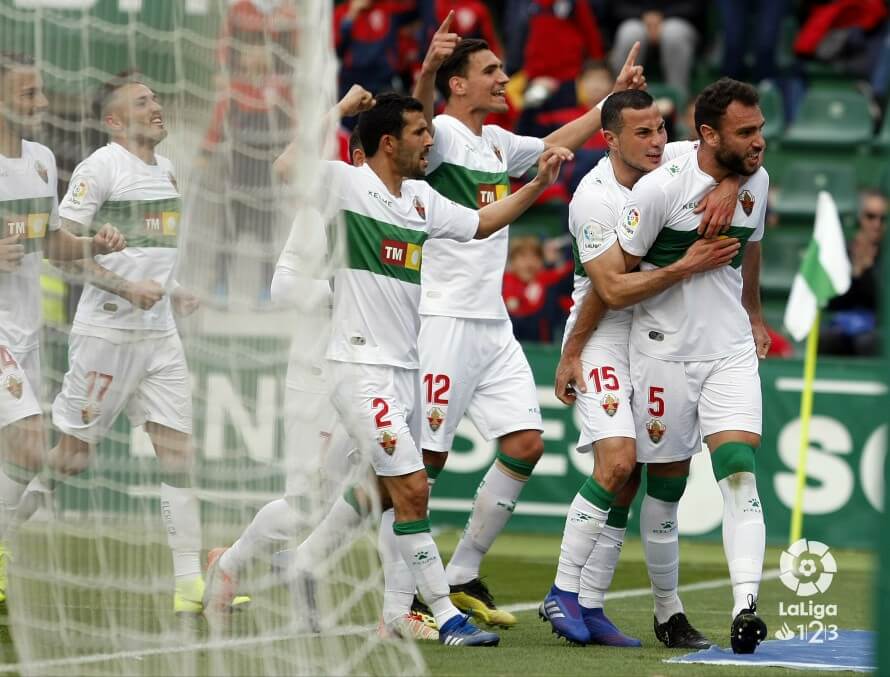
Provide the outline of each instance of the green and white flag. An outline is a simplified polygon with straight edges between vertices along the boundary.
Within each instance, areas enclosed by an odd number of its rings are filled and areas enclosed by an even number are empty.
[[[783,322],[787,330],[796,341],[802,341],[810,331],[818,310],[825,307],[830,299],[843,294],[849,289],[851,282],[851,267],[836,205],[829,192],[821,191],[818,198],[813,238],[809,244],[800,269],[794,279]]]

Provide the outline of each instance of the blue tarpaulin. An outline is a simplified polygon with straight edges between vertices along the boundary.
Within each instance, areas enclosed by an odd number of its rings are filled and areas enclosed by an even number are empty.
[[[728,665],[778,667],[806,670],[860,671],[865,672],[876,670],[876,632],[861,630],[840,630],[836,639],[817,643],[796,638],[785,640],[771,640],[763,642],[754,654],[744,655],[733,654],[731,650],[713,646],[709,649],[664,660],[668,663],[703,663],[719,665]]]

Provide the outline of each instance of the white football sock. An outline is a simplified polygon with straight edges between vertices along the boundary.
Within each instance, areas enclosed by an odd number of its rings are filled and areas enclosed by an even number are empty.
[[[294,556],[294,567],[298,570],[304,572],[311,572],[317,569],[337,547],[342,546],[345,541],[351,541],[353,537],[352,531],[362,523],[362,517],[349,502],[340,496],[334,503],[328,513],[320,523],[296,549]]]
[[[160,492],[160,502],[162,521],[168,537],[168,543],[172,552],[174,574],[177,581],[190,579],[201,575],[200,555],[201,541],[200,509],[198,500],[190,487],[175,487],[162,482]]]
[[[409,613],[416,589],[414,575],[410,566],[403,556],[396,536],[393,530],[394,516],[394,510],[391,508],[382,512],[378,540],[378,547],[382,563],[384,582],[383,617],[384,623],[390,623]]]
[[[602,510],[578,493],[573,500],[566,519],[555,581],[556,586],[560,589],[569,592],[580,592],[582,569],[593,551],[608,518],[608,510]]]
[[[267,554],[275,547],[280,549],[296,536],[299,524],[299,516],[287,500],[283,498],[269,502],[260,509],[238,539],[225,552],[220,558],[219,565],[226,573],[238,575],[251,560],[259,555]]]
[[[461,614],[449,598],[450,591],[445,572],[437,547],[429,531],[419,533],[399,534],[395,536],[400,551],[404,560],[408,562],[421,595],[432,611],[440,628],[450,619]]]
[[[754,474],[749,472],[739,472],[726,477],[718,482],[724,500],[723,523],[723,535],[724,549],[729,569],[733,595],[733,605],[732,616],[735,617],[741,610],[749,607],[748,595],[757,600],[762,571],[765,548],[765,526]]]
[[[14,519],[22,496],[28,484],[17,481],[11,478],[0,464],[0,541],[4,538]]]
[[[579,604],[587,608],[603,608],[605,595],[611,585],[624,540],[626,528],[606,525],[603,529],[586,563],[582,569],[580,578]]]
[[[482,559],[489,549],[512,515],[518,497],[526,483],[507,475],[496,462],[489,469],[478,488],[469,520],[462,536],[449,562],[446,570],[447,580],[450,585],[459,585],[479,577],[479,571]]]
[[[640,527],[647,566],[652,587],[655,605],[655,615],[659,623],[665,623],[671,616],[684,610],[677,591],[679,576],[679,544],[677,518],[679,503],[662,501],[646,494],[641,506]]]

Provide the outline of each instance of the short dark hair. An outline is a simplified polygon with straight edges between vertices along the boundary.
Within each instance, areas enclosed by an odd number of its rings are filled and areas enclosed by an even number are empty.
[[[9,72],[15,68],[28,67],[35,67],[35,62],[32,56],[20,52],[2,51],[0,54],[0,81],[2,81]]]
[[[459,42],[450,56],[440,66],[436,74],[435,85],[440,94],[447,102],[450,98],[451,94],[449,83],[451,78],[455,76],[466,77],[470,56],[477,52],[490,49],[489,44],[483,39],[464,39]]]
[[[652,96],[647,92],[640,90],[625,90],[611,94],[605,101],[601,111],[601,128],[619,135],[623,127],[623,119],[622,114],[624,109],[643,110],[650,108],[655,102]]]
[[[143,84],[143,77],[140,71],[133,69],[128,69],[117,74],[102,84],[97,90],[92,103],[92,114],[95,119],[101,121],[106,111],[106,108],[116,92],[125,86],[131,84]]]
[[[719,131],[721,118],[725,115],[727,109],[735,100],[746,106],[754,106],[759,105],[760,98],[757,89],[752,85],[726,77],[723,77],[702,90],[696,99],[694,117],[696,131],[701,135],[702,124]]]
[[[423,104],[415,98],[394,93],[387,93],[376,97],[376,103],[372,108],[360,115],[358,123],[359,139],[367,157],[373,157],[378,151],[381,138],[385,135],[400,137],[405,126],[404,114],[408,112],[424,112]]]

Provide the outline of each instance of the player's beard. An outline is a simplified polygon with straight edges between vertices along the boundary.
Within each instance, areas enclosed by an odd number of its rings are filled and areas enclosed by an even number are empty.
[[[756,172],[759,167],[752,170],[747,167],[744,161],[744,156],[732,152],[720,146],[715,153],[715,158],[720,165],[732,172],[742,176],[749,176]]]

